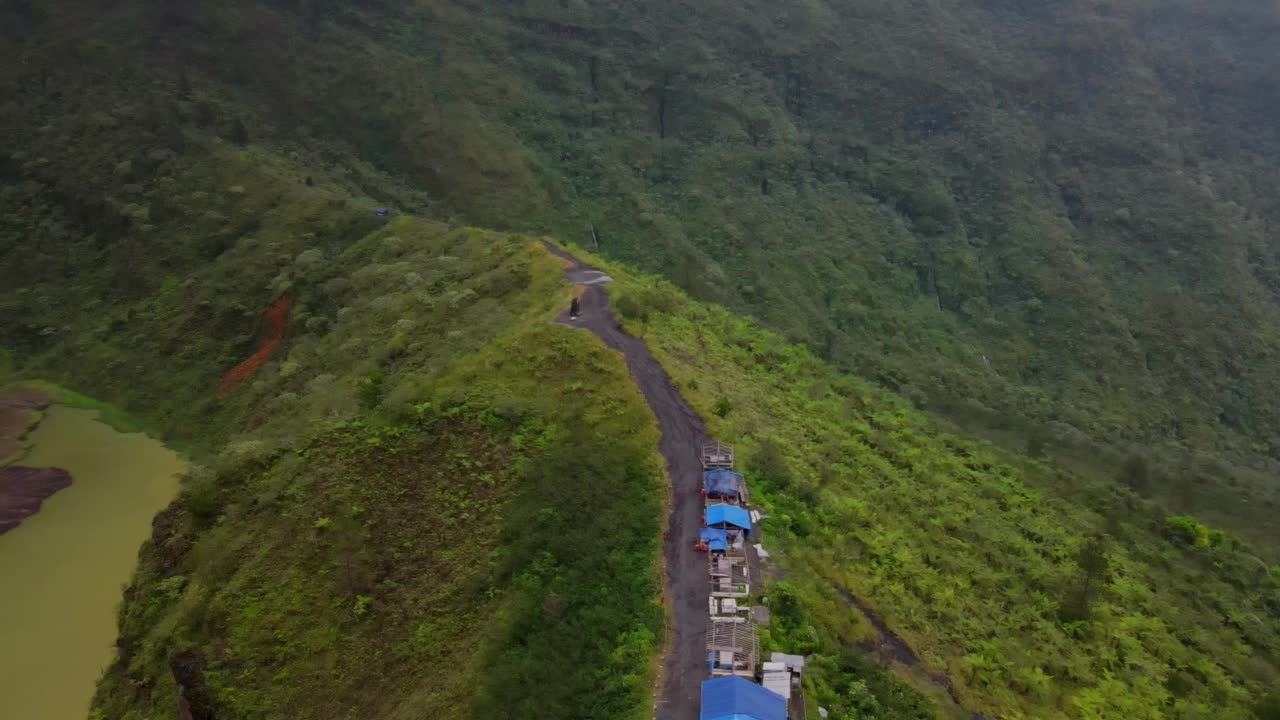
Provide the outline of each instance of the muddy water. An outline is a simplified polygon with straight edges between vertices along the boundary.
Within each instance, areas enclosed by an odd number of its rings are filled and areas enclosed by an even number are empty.
[[[85,720],[97,677],[111,658],[116,631],[115,616],[123,587],[134,570],[138,548],[149,534],[151,518],[177,494],[177,475],[186,467],[178,455],[144,434],[122,434],[95,420],[98,412],[54,406],[30,437],[34,448],[21,464],[38,467],[57,466],[71,471],[72,485],[49,498],[39,512],[0,538],[0,717],[27,720]]]

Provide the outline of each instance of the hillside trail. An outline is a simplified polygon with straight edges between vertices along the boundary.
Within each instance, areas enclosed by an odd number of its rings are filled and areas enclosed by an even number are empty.
[[[545,244],[548,251],[569,263],[565,280],[581,287],[579,319],[570,320],[567,309],[556,319],[560,324],[589,330],[611,348],[622,354],[632,376],[656,418],[661,434],[659,450],[664,457],[671,484],[670,513],[664,548],[667,579],[665,592],[674,622],[663,660],[662,679],[655,711],[656,720],[698,720],[701,684],[705,676],[705,627],[709,594],[704,557],[693,549],[693,539],[701,524],[702,508],[700,495],[701,467],[698,452],[707,435],[703,420],[683,399],[644,341],[621,332],[609,305],[609,295],[604,286],[611,278],[553,245]]]

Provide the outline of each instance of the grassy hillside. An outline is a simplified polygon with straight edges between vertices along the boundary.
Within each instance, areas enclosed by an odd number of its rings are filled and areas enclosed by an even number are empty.
[[[792,618],[768,629],[773,647],[825,656],[813,678],[816,701],[845,717],[912,717],[904,708],[885,708],[854,683],[848,653],[874,634],[850,603],[848,593],[865,601],[921,658],[923,666],[908,674],[926,689],[945,676],[964,706],[999,718],[1270,718],[1280,676],[1280,566],[1262,561],[1249,543],[1115,487],[1108,477],[1080,476],[1056,466],[948,434],[897,397],[857,379],[840,374],[802,348],[722,309],[689,302],[667,284],[633,277],[614,267],[622,281],[617,302],[718,436],[738,445],[757,500],[764,506],[767,543],[787,580],[773,590]]]
[[[657,433],[619,358],[568,330],[539,326],[460,362],[400,421],[358,420],[338,424],[293,448],[246,453],[195,480],[181,501],[160,517],[121,613],[120,656],[99,686],[95,718],[175,717],[177,680],[199,717],[294,718],[647,717],[653,658],[663,619],[656,599],[661,476],[654,454]],[[604,476],[612,479],[610,493],[588,492]]]
[[[558,265],[532,241],[467,230],[453,231],[404,218],[351,245],[312,275],[343,308],[330,317],[299,272],[294,278],[300,306],[287,352],[219,401],[203,426],[234,438],[188,480],[183,498],[159,518],[121,612],[120,654],[99,687],[95,718],[174,717],[179,685],[199,717],[560,717],[640,716],[648,705],[654,653],[661,634],[657,565],[662,489],[653,421],[618,358],[584,335],[547,325],[548,310],[566,299]],[[135,380],[147,390],[131,395],[151,422],[163,422],[170,405],[148,406],[149,393],[213,394],[217,380],[186,388],[186,377],[208,367],[182,362],[172,378]],[[144,358],[151,347],[83,343],[91,353]],[[77,357],[59,354],[48,367],[74,377]],[[180,425],[173,432],[199,449],[210,444]],[[149,301],[161,317],[175,311],[163,295]],[[181,341],[178,331],[156,324],[163,340]],[[610,477],[610,493],[588,491]]]
[[[695,295],[750,313],[835,364],[1015,448],[1034,442],[1065,461],[1119,468],[1136,451],[1154,468],[1143,493],[1273,544],[1280,409],[1280,377],[1270,359],[1280,348],[1280,261],[1274,241],[1280,144],[1271,119],[1280,108],[1271,50],[1280,15],[1265,2],[1077,2],[1040,5],[976,0],[952,5],[879,1],[574,3],[425,0],[416,3],[206,2],[29,0],[6,9],[0,126],[5,129],[0,175],[10,212],[0,228],[4,248],[22,244],[22,279],[59,276],[92,262],[114,293],[141,293],[232,247],[280,191],[201,171],[210,136],[235,146],[279,148],[301,169],[289,184],[337,185],[382,203],[487,227],[541,231],[585,243],[594,228],[602,252],[672,278]],[[24,305],[4,330],[25,348],[47,348],[51,325]],[[196,215],[180,229],[192,243],[160,242],[171,219]],[[311,229],[322,242],[333,228]]]
[[[52,379],[117,404],[201,462],[179,502],[159,518],[121,611],[120,654],[98,688],[96,718],[176,717],[179,687],[198,717],[640,717],[649,705],[654,659],[662,631],[657,562],[663,487],[653,421],[618,359],[585,336],[547,325],[568,298],[559,264],[531,239],[433,222],[402,214],[380,219],[359,181],[315,173],[276,146],[239,146],[195,129],[186,134],[181,152],[148,154],[156,138],[145,125],[106,123],[84,140],[110,157],[52,141],[44,178],[7,186],[0,263],[5,376]],[[263,337],[263,311],[280,297],[292,302],[283,349],[241,385],[220,393],[223,374],[255,351]],[[603,476],[614,482],[608,494],[586,492]],[[371,171],[369,183],[395,183]]]

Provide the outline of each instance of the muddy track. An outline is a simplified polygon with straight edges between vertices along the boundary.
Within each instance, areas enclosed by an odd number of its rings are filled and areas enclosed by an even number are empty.
[[[697,720],[699,715],[700,687],[705,675],[705,628],[709,594],[704,557],[695,552],[692,541],[701,523],[699,446],[708,437],[702,418],[688,406],[644,342],[621,331],[609,306],[609,295],[603,286],[609,278],[555,246],[547,244],[548,251],[572,264],[565,279],[582,287],[580,318],[571,321],[566,310],[556,322],[590,331],[611,348],[622,353],[631,374],[655,416],[661,433],[660,451],[665,460],[671,483],[671,509],[664,548],[667,576],[666,601],[674,621],[665,654],[655,715],[658,720]]]
[[[882,663],[886,665],[897,663],[908,668],[916,668],[921,665],[921,659],[901,637],[891,630],[885,621],[868,605],[844,587],[835,584],[831,585],[847,602],[857,608],[878,633],[879,641],[866,648],[875,653]],[[942,673],[929,673],[928,682],[935,687],[943,689],[959,711],[965,713],[973,720],[993,720],[988,716],[979,712],[966,710],[951,678]]]

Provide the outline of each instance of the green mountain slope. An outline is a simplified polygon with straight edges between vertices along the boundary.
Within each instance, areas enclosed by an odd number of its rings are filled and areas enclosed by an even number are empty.
[[[630,386],[620,360],[563,330],[546,329],[503,344],[456,369],[408,419],[386,425],[352,422],[324,432],[300,447],[246,456],[195,485],[183,501],[161,516],[123,608],[119,658],[101,682],[95,716],[115,718],[175,717],[175,677],[200,717],[388,718],[644,716],[654,651],[661,629],[655,560],[661,507],[651,418]],[[604,495],[582,492],[599,477],[616,478],[615,492]]]
[[[1145,454],[1158,471],[1146,493],[1274,544],[1266,519],[1274,511],[1280,384],[1275,368],[1280,263],[1273,240],[1280,147],[1271,118],[1280,107],[1270,48],[1280,17],[1267,3],[1131,2],[967,2],[945,8],[922,2],[490,3],[444,0],[413,3],[239,2],[208,4],[122,0],[109,5],[31,0],[10,11],[3,111],[9,203],[30,209],[5,234],[28,239],[23,273],[55,273],[112,245],[111,264],[151,246],[139,232],[206,200],[176,196],[156,184],[191,163],[193,135],[286,148],[315,180],[338,182],[387,204],[489,227],[541,231],[586,243],[594,228],[604,254],[667,274],[696,295],[751,313],[841,368],[859,373],[971,428],[1021,447],[1031,437],[1067,461],[1119,465],[1130,452]],[[207,259],[251,230],[214,217],[188,229]],[[166,269],[117,276],[116,288],[162,282]],[[49,340],[35,321],[13,331],[35,348]],[[201,258],[149,257],[180,269]],[[99,244],[68,243],[92,233]]]
[[[288,354],[230,393],[224,403],[241,411],[242,433],[188,480],[186,494],[159,518],[122,608],[119,656],[100,683],[95,718],[175,717],[180,693],[198,717],[564,717],[641,716],[648,705],[654,655],[661,633],[657,564],[663,497],[653,421],[618,358],[583,335],[548,325],[547,302],[561,305],[560,269],[533,241],[468,231],[450,233],[405,219],[356,243],[327,265],[325,287],[349,279],[348,303],[332,321],[291,337]],[[509,296],[493,285],[523,275]],[[519,330],[501,324],[514,312],[525,315]],[[585,492],[610,477],[610,493]],[[355,363],[371,363],[374,369],[357,376]],[[406,267],[377,263],[395,257]],[[484,308],[484,318],[462,306]]]
[[[616,266],[610,272],[621,280],[618,304],[718,436],[736,444],[762,510],[767,543],[787,579],[771,591],[782,620],[769,626],[767,645],[790,652],[818,653],[820,671],[811,676],[816,703],[835,709],[837,717],[912,717],[906,710],[869,697],[848,652],[877,634],[849,598],[858,597],[915,651],[921,663],[906,674],[924,689],[937,691],[939,677],[964,707],[1000,718],[1271,718],[1265,698],[1280,682],[1280,566],[1268,566],[1245,541],[1168,512],[1109,482],[950,435],[889,393],[837,372],[802,348],[719,308],[690,303],[668,284],[635,278]]]
[[[194,2],[29,0],[0,8],[0,372],[57,381],[123,406],[202,462],[180,502],[160,518],[121,612],[121,656],[104,677],[95,706],[101,718],[174,717],[179,698],[218,717],[641,717],[661,622],[655,571],[661,491],[653,424],[618,360],[586,337],[546,325],[567,298],[558,265],[531,241],[501,230],[546,231],[640,268],[663,273],[709,307],[618,266],[618,307],[721,436],[740,445],[764,507],[781,582],[767,588],[777,619],[764,640],[774,649],[814,653],[810,698],[843,719],[925,717],[942,711],[877,668],[863,650],[875,633],[848,600],[857,596],[920,655],[908,682],[999,718],[1274,717],[1280,609],[1276,556],[1277,314],[1275,82],[1270,51],[1277,13],[1265,3],[1001,2],[591,3]],[[242,385],[220,393],[223,374],[259,349],[265,308],[284,297],[293,304],[283,348]],[[612,498],[583,492],[602,476],[623,483]]]

